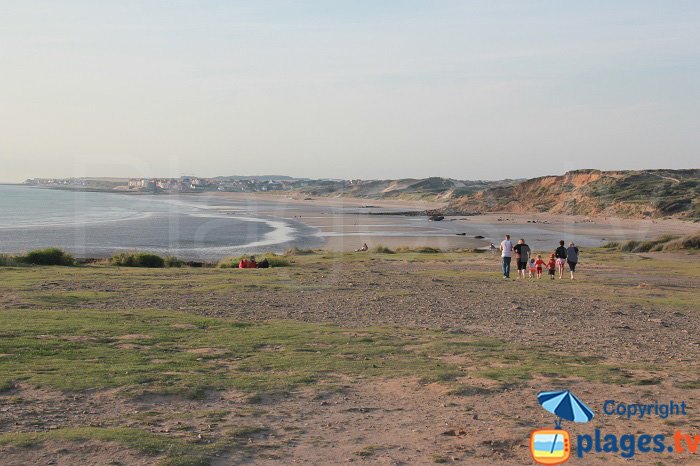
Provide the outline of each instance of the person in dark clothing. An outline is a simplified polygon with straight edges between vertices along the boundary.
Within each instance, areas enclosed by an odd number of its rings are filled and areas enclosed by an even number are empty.
[[[257,268],[269,268],[269,261],[266,259],[268,258],[265,258],[257,264]]]
[[[518,242],[518,244],[513,247],[513,249],[517,263],[518,278],[526,278],[526,273],[531,252],[530,247],[526,244],[524,239],[521,238]]]
[[[554,254],[556,265],[556,269],[559,275],[559,279],[563,279],[563,272],[567,257],[567,250],[564,244],[565,244],[564,240],[559,241],[560,246],[556,249]]]
[[[574,280],[574,275],[577,263],[578,262],[579,250],[574,244],[573,242],[570,242],[569,246],[567,249],[567,262],[570,269],[571,280]]]

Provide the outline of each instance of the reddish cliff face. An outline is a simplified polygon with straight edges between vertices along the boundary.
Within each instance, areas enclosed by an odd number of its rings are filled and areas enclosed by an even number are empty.
[[[700,217],[700,170],[666,170],[616,171],[578,170],[559,176],[549,176],[531,179],[509,186],[487,189],[474,195],[460,198],[450,204],[448,210],[455,213],[473,213],[506,211],[519,213],[538,212],[578,215],[609,215],[625,217],[651,217],[674,216],[692,218]]]

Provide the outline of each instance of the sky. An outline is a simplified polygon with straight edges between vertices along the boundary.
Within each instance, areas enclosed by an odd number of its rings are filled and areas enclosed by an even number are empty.
[[[700,2],[693,0],[472,1],[406,0],[221,1],[0,0],[0,181],[19,181],[32,177],[106,176],[144,177],[284,174],[298,177],[364,179],[440,176],[462,179],[504,179],[559,174],[574,169],[698,168],[700,133]]]

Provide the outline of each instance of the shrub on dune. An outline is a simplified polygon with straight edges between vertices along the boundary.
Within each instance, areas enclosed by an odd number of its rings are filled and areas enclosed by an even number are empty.
[[[700,232],[698,232],[670,242],[664,245],[663,249],[664,251],[681,250],[696,250],[700,249]]]
[[[0,266],[11,266],[18,265],[18,264],[14,257],[4,254],[0,254]]]
[[[164,259],[164,266],[167,267],[174,267],[178,268],[183,266],[184,262],[176,257],[174,256],[166,256]]]
[[[407,247],[400,247],[396,249],[396,253],[407,253],[414,252],[412,253],[432,254],[441,253],[441,249],[427,246],[421,246],[419,247],[413,247],[415,248]]]
[[[113,255],[111,259],[111,264],[116,266],[133,267],[161,268],[165,266],[165,261],[162,257],[155,254],[134,252],[136,253],[122,253]]]
[[[317,252],[312,249],[306,249],[295,247],[288,249],[285,253],[286,256],[295,255],[311,255],[316,253]]]
[[[262,258],[267,259],[270,267],[286,267],[291,265],[290,261],[286,257],[272,254],[271,255],[267,255]]]
[[[19,262],[35,265],[47,265],[70,266],[76,265],[73,256],[58,248],[46,248],[31,251],[21,256],[17,256],[15,259]]]
[[[272,253],[267,253],[263,255],[257,255],[255,256],[257,264],[260,264],[263,260],[267,259],[270,268],[279,267],[286,267],[291,265],[291,261],[284,255],[279,255]],[[217,267],[220,268],[237,268],[240,261],[244,258],[249,258],[252,256],[241,256],[239,257],[231,257],[225,258],[218,262]]]
[[[654,239],[642,241],[638,240],[630,240],[622,243],[616,242],[609,242],[602,246],[605,248],[616,249],[625,252],[639,253],[680,250],[695,250],[700,249],[700,231],[680,238],[676,235],[664,235]]]

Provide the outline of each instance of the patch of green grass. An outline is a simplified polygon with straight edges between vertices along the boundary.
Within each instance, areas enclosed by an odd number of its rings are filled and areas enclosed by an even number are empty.
[[[518,384],[537,376],[544,376],[552,378],[565,378],[574,377],[606,383],[633,384],[638,382],[625,371],[620,371],[619,367],[605,363],[603,357],[564,354],[543,346],[525,346],[505,342],[497,339],[490,338],[486,339],[468,339],[461,341],[441,341],[433,344],[434,350],[440,352],[443,357],[464,357],[464,363],[475,368],[474,373],[479,376],[498,381],[504,384]],[[478,387],[463,386],[457,385],[453,390],[457,395],[463,387],[465,396],[477,394]]]
[[[696,380],[684,382],[677,384],[677,387],[682,389],[686,389],[693,390],[700,389],[700,379]]]
[[[108,428],[82,427],[80,428],[65,428],[42,432],[9,432],[0,434],[0,445],[12,445],[23,448],[33,447],[49,440],[76,441],[94,440],[105,442],[116,442],[128,448],[150,456],[165,456],[162,465],[188,464],[186,465],[198,464],[207,465],[214,454],[223,449],[221,444],[200,444],[169,436],[160,435],[133,428]]]
[[[469,385],[462,384],[458,384],[448,392],[449,395],[458,396],[464,396],[466,397],[478,395],[485,395],[492,394],[493,390],[488,388]]]
[[[284,389],[336,374],[391,377],[416,375],[432,380],[441,380],[456,375],[455,368],[445,365],[436,367],[429,356],[412,353],[401,333],[390,329],[362,329],[372,337],[358,340],[346,329],[332,326],[291,322],[271,322],[250,324],[162,311],[140,310],[121,312],[42,310],[8,310],[0,314],[0,328],[7,329],[0,340],[0,353],[12,354],[0,359],[0,370],[5,378],[24,381],[36,386],[68,390],[95,388],[123,387],[135,394],[147,392],[171,394],[200,399],[209,390],[234,388],[251,391]],[[434,333],[417,330],[413,334],[427,342],[440,336]]]
[[[0,380],[0,393],[5,393],[10,391],[14,389],[16,385],[14,381],[12,380],[6,379],[4,380]]]
[[[86,303],[106,300],[112,297],[115,293],[109,292],[83,291],[72,291],[70,292],[53,292],[37,294],[32,300],[33,302],[41,304],[66,305],[75,305],[79,303]]]
[[[369,445],[360,450],[355,452],[355,455],[365,458],[372,457],[378,452],[382,450],[386,449],[386,447],[381,445]]]

